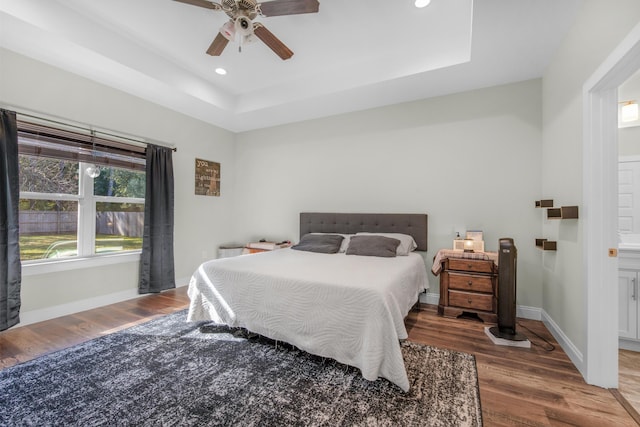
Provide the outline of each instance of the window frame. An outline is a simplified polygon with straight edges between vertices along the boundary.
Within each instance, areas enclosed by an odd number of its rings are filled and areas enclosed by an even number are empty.
[[[94,195],[94,179],[85,174],[88,165],[97,164],[101,166],[128,169],[139,172],[144,171],[144,164],[140,166],[139,161],[127,162],[122,156],[132,156],[138,159],[144,159],[144,148],[114,140],[96,137],[93,131],[86,135],[61,128],[20,121],[18,122],[19,140],[19,147],[21,138],[27,138],[27,148],[20,151],[20,155],[37,156],[42,152],[33,146],[34,139],[62,144],[67,147],[63,152],[63,156],[44,155],[44,157],[57,158],[78,163],[78,194],[31,192],[19,192],[20,199],[72,201],[78,203],[77,248],[77,255],[61,258],[21,260],[23,276],[42,274],[73,269],[139,261],[141,249],[134,249],[103,253],[96,253],[96,204],[100,202],[119,203],[145,204],[145,198]],[[96,139],[100,144],[100,148],[91,156],[90,142],[96,150]],[[75,145],[78,150],[76,154],[68,149]],[[117,157],[111,159],[108,154],[106,158],[102,153],[111,153]]]
[[[79,187],[78,194],[27,192],[20,192],[20,199],[49,200],[74,201],[78,202],[77,256],[63,258],[28,260],[22,261],[23,268],[42,264],[67,263],[72,260],[84,260],[92,258],[110,257],[120,255],[135,254],[139,257],[141,249],[126,250],[102,254],[95,253],[96,235],[96,202],[145,204],[145,198],[109,196],[97,196],[93,194],[94,180],[86,174],[86,170],[92,163],[79,162]]]
[[[139,263],[140,260],[141,250],[132,250],[119,253],[99,254],[101,255],[86,257],[75,257],[40,260],[22,261],[22,276],[26,277],[72,270],[106,266],[115,264],[130,263]]]

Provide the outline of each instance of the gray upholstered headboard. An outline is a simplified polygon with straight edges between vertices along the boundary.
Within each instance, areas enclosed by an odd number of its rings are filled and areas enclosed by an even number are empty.
[[[428,231],[426,214],[380,214],[370,213],[366,214],[350,213],[314,213],[302,212],[300,216],[300,237],[309,233],[330,233],[353,234],[360,232],[374,232],[401,233],[411,235],[417,243],[417,250],[426,252]]]

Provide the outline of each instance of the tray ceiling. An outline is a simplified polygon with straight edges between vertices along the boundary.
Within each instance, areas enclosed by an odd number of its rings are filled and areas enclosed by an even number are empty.
[[[540,77],[573,21],[580,0],[482,0],[432,0],[431,5],[422,9],[415,8],[412,0],[320,0],[320,13],[256,18],[295,52],[291,59],[283,61],[259,41],[244,46],[240,54],[231,42],[220,57],[212,57],[205,53],[220,27],[228,19],[224,13],[167,0],[0,0],[0,45],[6,48],[232,131],[238,132],[523,80]],[[214,72],[220,66],[229,72],[222,77]]]

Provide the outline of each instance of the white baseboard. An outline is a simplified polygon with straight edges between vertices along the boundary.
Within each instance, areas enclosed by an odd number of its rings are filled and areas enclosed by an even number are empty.
[[[638,352],[640,352],[640,341],[636,340],[629,340],[621,338],[619,338],[619,348],[621,349],[633,351]]]
[[[540,308],[524,306],[519,305],[517,308],[517,316],[523,318],[533,320],[541,320],[542,316],[542,311]],[[425,294],[421,294],[421,302],[427,304],[438,305],[439,301],[439,293],[427,293]]]
[[[28,311],[22,311],[20,314],[20,322],[16,327],[24,326],[35,323],[100,307],[136,298],[141,296],[136,289],[130,289],[124,291],[76,301],[45,308]],[[176,281],[176,287],[187,286],[190,278],[182,278]]]
[[[532,320],[538,320],[538,321],[542,320],[542,309],[535,307],[526,306],[518,305],[516,308],[516,316],[522,318]]]
[[[421,294],[421,302],[424,303],[434,305],[438,305],[439,301],[439,294],[435,293],[431,293],[427,292],[426,294]]]
[[[177,279],[176,280],[176,288],[187,286],[188,286],[191,278],[191,276],[187,276],[189,277],[185,277]]]
[[[550,332],[551,333],[581,374],[585,377],[585,372],[584,359],[582,354],[579,350],[564,333],[561,329],[546,312],[542,309],[542,321]]]
[[[572,362],[584,377],[584,362],[582,354],[561,329],[545,311],[539,308],[519,305],[517,307],[517,317],[533,320],[541,320],[568,356]],[[425,297],[421,298],[421,302],[429,304],[437,305],[439,301],[439,294],[433,293],[427,293]],[[632,347],[631,349],[635,351],[640,351],[640,342],[635,342],[625,341],[625,344]]]
[[[36,310],[21,312],[21,323],[15,327],[24,326],[42,321],[99,307],[140,297],[136,289],[127,290],[102,296],[82,300]],[[517,306],[517,313],[518,317],[534,320],[542,320],[545,325],[558,342],[574,364],[584,376],[583,357],[581,353],[548,314],[543,310],[535,307]],[[419,297],[422,303],[437,305],[439,301],[439,294],[426,292]],[[176,279],[176,287],[187,286],[191,277]],[[640,350],[640,342],[637,347],[630,348],[636,351]]]
[[[20,314],[20,322],[16,327],[24,326],[35,323],[100,307],[115,303],[132,299],[140,296],[136,288],[115,293],[100,296],[58,305],[29,311],[22,311]]]

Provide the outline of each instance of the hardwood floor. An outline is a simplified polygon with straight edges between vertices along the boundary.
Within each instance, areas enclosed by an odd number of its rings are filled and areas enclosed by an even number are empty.
[[[629,403],[634,408],[636,412],[640,413],[640,352],[619,349],[619,391]]]
[[[186,294],[187,287],[182,287],[177,289],[166,291],[160,294],[153,294],[87,311],[57,318],[52,320],[14,328],[0,332],[0,369],[14,365],[53,351],[62,349],[96,337],[114,332],[154,318],[180,310],[188,307],[189,300]]]
[[[475,354],[476,358],[484,423],[485,426],[549,426],[564,425],[587,426],[636,426],[635,422],[609,390],[587,385],[581,376],[541,322],[520,319],[519,331],[528,336],[533,343],[545,344],[523,327],[528,328],[556,346],[550,353],[535,345],[530,349],[496,346],[485,335],[483,324],[472,320],[442,318],[437,315],[435,306],[423,305],[421,312],[412,311],[406,320],[410,340],[439,347]],[[188,304],[187,289],[183,287],[160,294],[144,296],[136,299],[35,324],[0,332],[0,368],[4,368],[32,359],[41,355],[169,313],[186,308]]]
[[[437,316],[435,306],[423,306],[423,311],[410,313],[406,322],[411,340],[435,346],[474,354],[476,358],[484,422],[485,426],[547,426],[564,425],[587,426],[635,426],[636,422],[608,390],[586,384],[580,374],[546,328],[541,322],[523,319],[518,320],[518,331],[526,335],[534,345],[529,349],[494,345],[484,333],[484,324],[472,320],[444,318]],[[555,347],[551,352],[539,346],[546,346],[545,342],[530,331],[544,338]]]

